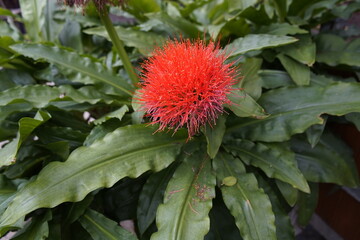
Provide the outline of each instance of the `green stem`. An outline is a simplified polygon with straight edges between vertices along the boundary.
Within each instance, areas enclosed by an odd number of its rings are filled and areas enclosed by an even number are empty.
[[[122,42],[117,33],[110,19],[108,12],[108,11],[105,7],[102,9],[98,9],[98,11],[100,18],[104,25],[112,42],[120,57],[123,63],[123,65],[130,78],[135,86],[138,82],[138,78],[136,74],[128,56],[124,48],[123,42]]]

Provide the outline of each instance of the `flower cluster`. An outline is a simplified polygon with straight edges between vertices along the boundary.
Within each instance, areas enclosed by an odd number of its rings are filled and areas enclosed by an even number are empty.
[[[236,84],[236,72],[231,63],[225,63],[227,56],[220,48],[218,44],[211,41],[208,45],[203,41],[198,39],[194,42],[187,40],[180,40],[168,41],[163,48],[156,49],[152,56],[142,64],[142,85],[139,91],[139,101],[142,105],[142,110],[146,111],[151,120],[151,124],[160,124],[158,131],[164,130],[166,127],[173,128],[176,132],[179,128],[187,126],[189,138],[199,132],[200,127],[207,123],[211,125],[216,123],[217,116],[224,112],[223,105],[231,103],[226,96],[233,90],[232,85]]]

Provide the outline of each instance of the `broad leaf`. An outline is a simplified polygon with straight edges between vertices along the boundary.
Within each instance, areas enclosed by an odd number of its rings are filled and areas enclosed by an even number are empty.
[[[298,85],[300,86],[304,85],[308,85],[310,82],[310,71],[309,67],[306,66],[293,59],[282,54],[281,54],[277,56],[279,59],[281,63],[289,74],[294,82]]]
[[[312,216],[314,213],[318,203],[319,187],[317,183],[310,183],[311,191],[309,194],[305,193],[300,193],[299,195],[297,204],[298,208],[298,214],[297,223],[301,225],[301,226],[305,226],[308,225],[309,221],[310,221]]]
[[[329,133],[325,133],[317,145],[313,149],[311,146],[304,138],[297,137],[292,139],[292,148],[295,152],[299,167],[308,181],[334,183],[351,187],[359,186],[359,178],[353,158],[351,149],[342,141]]]
[[[265,69],[267,70],[263,70],[259,71],[259,75],[261,79],[262,85],[262,87],[269,89],[277,88],[281,87],[290,86],[296,85],[295,84],[290,77],[289,74],[284,71],[275,70],[271,70]]]
[[[277,239],[282,240],[280,239],[288,240],[295,239],[295,233],[294,228],[291,222],[288,214],[284,208],[284,205],[281,203],[279,198],[267,179],[258,176],[258,178],[259,186],[264,189],[265,192],[268,196],[271,202],[273,213],[274,211],[275,217],[275,221],[277,232],[276,230]]]
[[[218,182],[222,182],[223,179],[229,176],[237,177],[237,183],[232,186],[221,185],[221,190],[224,201],[233,216],[235,217],[236,223],[244,240],[251,240],[276,239],[275,224],[275,220],[270,201],[268,197],[261,188],[258,187],[258,184],[254,174],[245,172],[245,166],[237,159],[236,159],[229,154],[219,152],[213,163],[216,173]]]
[[[340,37],[336,35],[330,34],[320,34],[317,39],[317,46],[318,46],[316,59],[318,62],[325,63],[331,66],[335,66],[338,65],[343,64],[356,67],[360,67],[360,39],[356,39],[349,43]]]
[[[289,56],[299,62],[306,65],[311,66],[314,64],[316,56],[316,46],[309,35],[298,35],[299,41],[293,44],[282,47],[280,49],[281,52]]]
[[[286,36],[281,36],[266,34],[250,34],[246,36],[245,37],[236,39],[226,47],[226,50],[229,54],[229,56],[235,56],[241,54],[243,54],[250,51],[259,50],[266,48],[280,46],[292,43],[297,41],[297,39],[292,37]]]
[[[137,210],[137,219],[139,230],[142,236],[155,219],[157,207],[163,202],[165,190],[168,183],[179,164],[175,162],[167,168],[161,171],[150,176],[143,188],[139,197],[139,202]]]
[[[211,126],[207,125],[206,126],[203,130],[205,136],[207,141],[207,152],[209,156],[213,159],[216,155],[221,145],[223,138],[225,132],[226,126],[225,127],[226,118],[224,115],[220,115],[217,120],[215,126]]]
[[[124,28],[120,26],[116,26],[115,29],[120,38],[126,46],[133,47],[137,48],[140,52],[145,55],[149,55],[153,51],[156,46],[161,46],[165,42],[166,38],[154,33],[148,32],[143,32],[138,30],[134,30],[130,28]],[[105,28],[106,27],[95,27],[97,28],[92,28],[84,30],[84,33],[104,37],[110,40],[110,38]]]
[[[119,128],[98,141],[87,147],[81,147],[73,151],[66,162],[53,162],[47,165],[40,173],[35,181],[29,184],[20,191],[1,218],[1,226],[11,225],[24,215],[36,209],[45,207],[50,208],[68,201],[81,201],[89,192],[102,187],[110,187],[119,180],[127,176],[134,178],[149,170],[155,171],[159,171],[173,162],[181,147],[186,138],[184,132],[180,132],[176,135],[172,137],[167,134],[161,133],[153,134],[156,128],[142,125],[131,126]]]
[[[35,116],[34,118],[25,117],[19,120],[19,128],[17,136],[14,140],[5,146],[4,148],[0,149],[0,166],[6,166],[12,164],[16,162],[16,155],[18,151],[19,148],[24,140],[39,126],[50,119],[51,117],[48,113],[43,111],[39,111]]]
[[[294,153],[289,149],[281,143],[277,144],[256,143],[246,140],[229,141],[225,146],[227,150],[236,155],[240,157],[245,163],[258,167],[263,170],[268,177],[272,178],[276,178],[290,184],[294,187],[300,190],[305,192],[309,192],[309,188],[305,178],[297,167]]]
[[[264,141],[268,142],[289,140],[292,135],[303,132],[312,125],[323,123],[323,119],[319,116],[324,113],[338,116],[353,112],[360,112],[360,83],[351,83],[337,82],[324,87],[318,86],[314,86],[290,88],[283,88],[269,91],[263,95],[259,100],[259,104],[264,107],[267,112],[271,114],[270,118],[256,119],[243,118],[229,124],[228,132],[234,132],[233,134],[240,137],[252,140]]]
[[[305,30],[300,28],[296,25],[291,25],[288,23],[273,23],[269,25],[264,25],[260,27],[259,32],[259,33],[277,35],[286,35],[303,34],[309,32]]]
[[[29,34],[33,41],[39,41],[43,40],[42,37],[42,29],[45,23],[44,9],[48,1],[44,0],[20,0],[21,14],[23,18],[28,35]]]
[[[30,57],[36,60],[43,59],[51,63],[58,65],[74,72],[79,73],[84,76],[90,77],[90,79],[86,79],[85,83],[94,83],[99,82],[108,84],[119,90],[126,96],[131,96],[132,86],[118,76],[114,75],[103,66],[103,65],[89,57],[80,55],[77,53],[69,50],[65,48],[43,44],[36,44],[25,43],[21,44],[12,45],[11,48],[19,53],[23,54],[25,56]]]
[[[345,117],[348,121],[352,122],[356,127],[359,132],[360,130],[360,113],[349,113],[351,114],[347,114]]]
[[[120,226],[112,220],[107,218],[101,214],[95,211],[89,209],[85,213],[79,220],[81,224],[91,235],[92,239],[97,240],[114,240],[118,239],[135,240],[137,239],[135,235],[126,230]]]
[[[48,237],[49,233],[48,222],[52,219],[52,215],[50,210],[47,210],[46,212],[41,215],[43,216],[38,216],[32,217],[30,221],[10,239],[17,240],[40,239],[45,239]]]
[[[125,104],[124,106],[114,111],[109,113],[94,121],[94,124],[97,125],[102,123],[110,119],[115,118],[119,119],[120,120],[124,117],[125,113],[129,111],[129,109]]]
[[[251,117],[259,119],[263,119],[269,116],[265,113],[265,111],[253,98],[244,91],[242,90],[235,90],[230,94],[228,95],[228,99],[232,102],[226,106],[236,115],[240,117]]]
[[[294,206],[297,201],[298,197],[298,190],[294,188],[289,184],[281,181],[280,180],[276,180],[275,182],[280,192],[286,201],[290,206]]]
[[[215,196],[215,188],[216,180],[211,168],[211,160],[202,151],[197,151],[184,158],[184,162],[178,167],[168,185],[166,191],[163,204],[159,206],[156,217],[158,232],[154,233],[151,238],[153,240],[157,239],[161,240],[165,239],[169,240],[192,239],[203,239],[210,227],[210,220],[208,216],[210,210],[212,206],[212,200]]]
[[[241,73],[243,77],[241,80],[239,84],[239,88],[244,89],[246,93],[248,93],[252,98],[257,99],[261,96],[261,86],[260,82],[261,80],[258,74],[262,64],[262,59],[258,58],[247,58],[244,64],[241,65]]]

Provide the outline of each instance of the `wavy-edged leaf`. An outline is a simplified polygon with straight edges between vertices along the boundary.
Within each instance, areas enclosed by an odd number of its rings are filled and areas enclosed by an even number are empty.
[[[262,107],[249,95],[244,91],[242,90],[235,90],[230,94],[228,95],[228,99],[232,102],[226,106],[235,114],[240,117],[251,117],[260,119],[268,117],[268,115]]]
[[[269,25],[264,25],[260,27],[259,32],[260,33],[270,34],[275,35],[288,35],[301,34],[308,33],[308,31],[303,29],[299,28],[299,26],[292,24],[292,25],[288,23],[273,23]]]
[[[349,43],[347,43],[345,39],[333,34],[320,34],[317,38],[317,46],[318,46],[316,59],[318,62],[325,63],[331,66],[335,66],[337,65],[344,64],[349,66],[360,67],[360,39],[357,38]]]
[[[280,180],[276,180],[275,182],[280,192],[286,201],[290,206],[294,206],[297,201],[298,197],[298,190],[294,188],[289,184],[281,181]]]
[[[48,1],[44,0],[20,0],[21,14],[27,31],[26,32],[31,36],[32,40],[37,41],[41,41],[42,39],[42,29],[44,25],[45,22],[44,9]]]
[[[310,35],[298,35],[299,41],[293,44],[285,46],[280,48],[281,52],[289,56],[299,62],[306,65],[311,66],[315,63],[316,53],[316,46],[314,42],[313,43]]]
[[[167,168],[161,171],[150,176],[143,188],[139,197],[139,201],[137,211],[137,217],[138,227],[141,235],[143,235],[145,232],[154,221],[156,216],[156,211],[159,205],[163,202],[165,190],[168,183],[179,164],[175,162]]]
[[[261,188],[258,187],[257,181],[253,173],[246,173],[244,165],[237,159],[226,153],[219,152],[213,163],[214,168],[216,172],[218,182],[222,182],[225,177],[232,176],[237,178],[237,183],[232,186],[221,185],[221,190],[224,201],[233,216],[235,217],[236,223],[244,240],[251,240],[276,239],[275,220],[270,201],[268,197]]]
[[[207,152],[209,156],[213,159],[216,155],[219,149],[222,142],[226,127],[225,125],[226,119],[225,115],[220,115],[217,120],[215,126],[211,126],[207,125],[206,126],[203,130],[203,132],[206,138],[207,142]]]
[[[157,239],[161,240],[165,239],[169,240],[192,239],[203,239],[210,227],[210,220],[208,215],[212,205],[212,200],[215,196],[215,188],[216,180],[211,168],[211,160],[202,151],[197,151],[184,158],[184,162],[178,167],[168,185],[166,191],[163,204],[159,206],[156,217],[158,232],[154,233],[151,238],[153,240]]]
[[[298,85],[301,86],[305,85],[309,85],[310,81],[310,70],[308,66],[304,65],[293,59],[285,55],[281,54],[280,54],[276,57],[278,57],[281,63],[289,74],[294,82]]]
[[[296,85],[295,84],[292,80],[287,72],[283,71],[265,69],[267,70],[261,70],[259,71],[259,75],[261,79],[262,85],[262,87],[269,89],[277,88],[281,87],[290,86]]]
[[[235,56],[237,55],[246,53],[250,51],[259,50],[266,48],[281,46],[283,45],[290,44],[297,41],[297,39],[292,37],[286,36],[281,36],[266,34],[249,34],[242,38],[235,39],[233,42],[228,45],[227,44],[226,51],[228,52],[229,56]]]
[[[43,44],[24,43],[20,44],[16,44],[11,46],[12,49],[25,56],[30,57],[36,60],[44,59],[49,62],[60,66],[77,73],[90,77],[90,83],[94,83],[99,82],[108,84],[119,90],[126,96],[131,96],[132,94],[133,87],[120,77],[113,74],[109,71],[100,63],[86,56],[81,55],[68,49],[62,47]],[[89,83],[89,81],[85,81],[85,83]]]
[[[244,64],[242,64],[241,69],[241,73],[243,76],[239,84],[239,88],[244,89],[252,98],[257,99],[261,96],[261,80],[258,74],[262,64],[262,59],[258,58],[247,58]]]
[[[318,183],[310,183],[311,193],[307,194],[308,193],[300,193],[299,195],[297,204],[298,208],[298,214],[297,223],[301,225],[301,226],[305,226],[310,222],[311,218],[314,213],[318,203],[319,188]]]
[[[309,187],[304,177],[301,172],[297,167],[295,158],[295,154],[289,149],[281,143],[274,143],[270,144],[262,143],[256,143],[246,140],[237,140],[228,142],[225,147],[233,154],[238,155],[245,163],[253,165],[263,170],[268,177],[272,178],[276,178],[290,184],[294,187],[305,192],[309,192]]]
[[[353,112],[360,112],[360,83],[350,83],[338,82],[324,86],[315,86],[284,88],[269,91],[260,98],[259,103],[271,116],[264,119],[253,119],[245,118],[239,119],[234,122],[230,123],[227,132],[234,132],[233,135],[248,139],[269,142],[289,140],[292,135],[303,132],[309,127],[315,124],[321,124],[324,120],[319,116],[324,113],[338,116]]]
[[[340,139],[329,133],[324,133],[317,145],[313,149],[304,137],[299,137],[293,138],[291,142],[292,148],[296,154],[296,159],[300,169],[308,181],[334,183],[351,187],[355,187],[359,186],[359,178],[353,158],[351,149]]]
[[[146,127],[143,125],[133,125],[119,128],[98,141],[87,147],[81,147],[73,151],[66,162],[52,162],[42,169],[35,181],[29,184],[20,191],[3,215],[0,221],[1,226],[11,225],[24,215],[36,209],[45,207],[50,208],[68,201],[81,201],[89,192],[102,187],[110,187],[119,180],[126,176],[134,178],[149,170],[155,171],[159,171],[173,162],[181,147],[186,138],[185,133],[182,131],[172,137],[164,133],[152,134],[156,129],[153,127]]]
[[[119,119],[120,120],[124,117],[125,113],[129,111],[129,109],[125,104],[124,106],[114,111],[109,113],[94,121],[94,124],[97,125],[102,123],[110,119],[115,118]]]
[[[116,240],[121,239],[132,240],[136,240],[137,238],[136,236],[123,228],[116,223],[112,220],[93,210],[88,209],[85,213],[79,220],[81,224],[91,235],[92,239],[97,240]]]
[[[142,54],[147,55],[153,51],[156,46],[161,46],[166,40],[166,38],[158,34],[136,30],[129,28],[124,28],[120,26],[116,26],[115,29],[118,34],[120,39],[123,41],[126,46],[133,47],[137,48]],[[91,28],[83,31],[87,34],[95,35],[107,38],[110,42],[110,38],[104,26],[100,26],[102,27]]]
[[[52,215],[50,210],[47,210],[45,213],[39,216],[32,217],[30,221],[11,238],[11,239],[16,240],[20,240],[39,239],[47,239],[47,238],[49,234],[48,221],[52,220]]]
[[[264,189],[265,192],[268,196],[271,202],[273,212],[274,212],[275,217],[275,221],[277,232],[276,230],[277,239],[282,240],[294,240],[295,238],[295,233],[294,228],[291,222],[288,214],[284,208],[284,205],[278,200],[280,200],[273,187],[267,180],[260,176],[256,176],[258,177],[259,186]]]
[[[45,107],[52,101],[66,101],[71,100],[77,103],[82,103],[87,102],[93,104],[102,101],[106,103],[111,103],[115,100],[98,91],[94,87],[90,86],[86,86],[78,89],[74,89],[73,87],[68,85],[64,85],[57,87],[52,87],[44,85],[28,85],[26,86],[21,86],[9,89],[0,93],[0,106],[4,106],[14,101],[19,100],[23,100],[29,103],[31,103],[34,108],[41,108]]]
[[[351,114],[347,114],[345,117],[348,121],[352,122],[356,127],[359,132],[360,130],[360,113],[349,113]]]
[[[49,120],[51,117],[49,113],[42,111],[38,111],[34,118],[25,117],[19,120],[19,128],[17,136],[14,140],[5,146],[4,148],[0,149],[0,166],[7,166],[11,164],[16,162],[16,155],[18,151],[19,148],[24,140],[38,127],[42,124]]]

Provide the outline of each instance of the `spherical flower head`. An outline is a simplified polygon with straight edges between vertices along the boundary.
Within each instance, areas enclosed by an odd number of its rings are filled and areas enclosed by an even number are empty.
[[[142,110],[147,112],[147,116],[151,118],[151,124],[159,124],[159,131],[163,130],[167,127],[172,128],[176,131],[182,127],[187,127],[188,131],[189,139],[194,135],[199,132],[200,127],[208,123],[212,126],[216,121],[218,115],[224,112],[223,104],[230,104],[227,95],[233,90],[232,86],[236,83],[236,73],[232,63],[225,63],[227,56],[222,50],[221,52],[219,45],[212,41],[208,44],[199,39],[194,42],[187,40],[180,40],[168,41],[163,48],[156,49],[151,57],[142,64],[142,84],[139,94],[138,100],[142,106]]]

